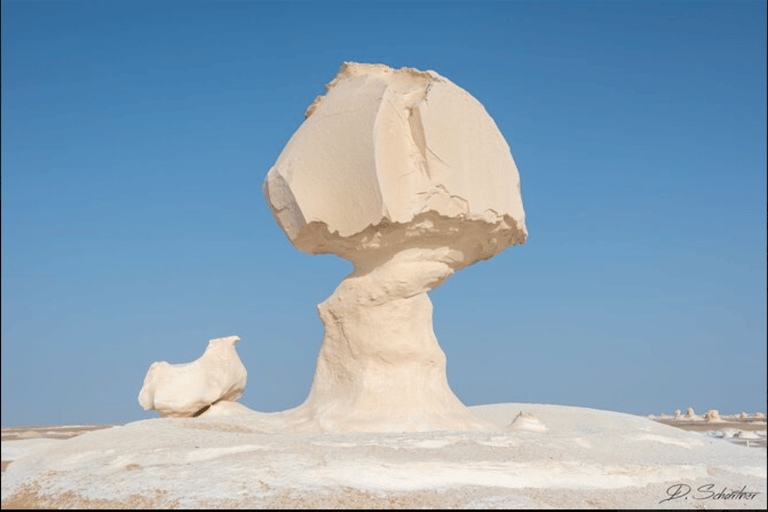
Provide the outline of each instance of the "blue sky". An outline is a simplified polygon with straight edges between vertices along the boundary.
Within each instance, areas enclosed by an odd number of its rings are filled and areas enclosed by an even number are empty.
[[[2,0],[2,425],[122,423],[156,416],[139,408],[136,397],[152,361],[187,362],[199,357],[211,338],[239,334],[238,353],[250,372],[243,404],[260,411],[277,411],[301,404],[309,389],[324,330],[315,310],[352,268],[336,256],[311,256],[294,249],[273,219],[260,189],[265,175],[303,119],[303,113],[346,60],[435,70],[475,96],[486,108],[509,143],[520,171],[529,241],[461,271],[432,293],[435,331],[447,358],[450,387],[464,403],[529,402],[584,406],[641,414],[716,408],[725,413],[766,409],[766,2],[758,2],[282,2],[50,2]]]

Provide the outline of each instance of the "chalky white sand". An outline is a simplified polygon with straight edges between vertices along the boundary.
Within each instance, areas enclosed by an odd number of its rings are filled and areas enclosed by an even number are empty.
[[[766,508],[766,449],[744,447],[703,433],[686,431],[639,416],[584,408],[528,404],[504,404],[470,407],[472,412],[495,428],[485,431],[448,430],[402,433],[284,433],[280,414],[257,413],[238,406],[217,414],[216,406],[198,418],[158,418],[86,433],[68,440],[35,439],[2,442],[4,460],[13,460],[2,476],[2,506],[25,505],[55,507],[265,507],[500,508]],[[508,428],[524,422],[536,428]]]

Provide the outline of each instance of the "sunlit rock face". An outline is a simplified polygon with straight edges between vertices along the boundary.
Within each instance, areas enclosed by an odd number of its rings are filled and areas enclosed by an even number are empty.
[[[370,253],[409,245],[424,246],[422,235],[441,238],[433,243],[450,242],[461,254],[455,265],[459,268],[491,256],[512,244],[524,243],[527,235],[518,171],[508,145],[484,107],[467,92],[433,71],[422,72],[409,67],[396,70],[380,64],[345,63],[327,89],[327,94],[317,98],[307,111],[306,121],[291,138],[265,180],[264,191],[276,219],[296,247],[308,253],[334,253],[354,262],[370,259]]]
[[[294,412],[305,417],[308,430],[385,431],[483,428],[484,423],[472,415],[450,390],[445,373],[445,359],[432,330],[432,305],[426,293],[446,280],[453,272],[526,240],[525,217],[521,199],[519,174],[507,143],[482,105],[467,92],[433,71],[422,72],[412,68],[392,69],[384,65],[345,63],[326,90],[307,110],[306,119],[288,143],[264,181],[264,194],[277,221],[296,248],[311,254],[334,253],[353,262],[354,271],[318,309],[326,331],[309,399]]]
[[[191,363],[171,364],[165,361],[155,362],[150,366],[138,398],[140,405],[146,410],[155,409],[164,417],[191,417],[201,414],[213,404],[224,401],[232,402],[238,400],[243,394],[247,378],[247,372],[236,351],[234,345],[240,340],[237,335],[210,340],[207,348],[202,356]]]

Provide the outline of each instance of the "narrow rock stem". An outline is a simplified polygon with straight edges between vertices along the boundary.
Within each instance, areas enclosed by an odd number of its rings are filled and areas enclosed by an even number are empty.
[[[489,426],[470,412],[451,391],[446,378],[446,358],[435,337],[432,325],[432,305],[427,292],[440,284],[454,272],[446,261],[452,252],[446,248],[432,249],[411,249],[395,254],[384,263],[374,268],[357,267],[355,272],[344,280],[330,297],[317,307],[325,328],[325,336],[318,360],[315,377],[308,400],[299,408],[316,427],[324,431],[403,431],[449,429],[477,429]]]

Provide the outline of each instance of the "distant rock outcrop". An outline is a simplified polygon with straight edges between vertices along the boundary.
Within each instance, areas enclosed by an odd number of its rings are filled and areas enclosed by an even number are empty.
[[[695,410],[691,407],[689,407],[686,412],[684,418],[684,419],[689,420],[701,420],[702,418],[696,415]]]
[[[712,409],[713,410],[709,410],[705,413],[704,418],[707,422],[721,422],[725,421],[723,419],[720,415],[718,410]]]

